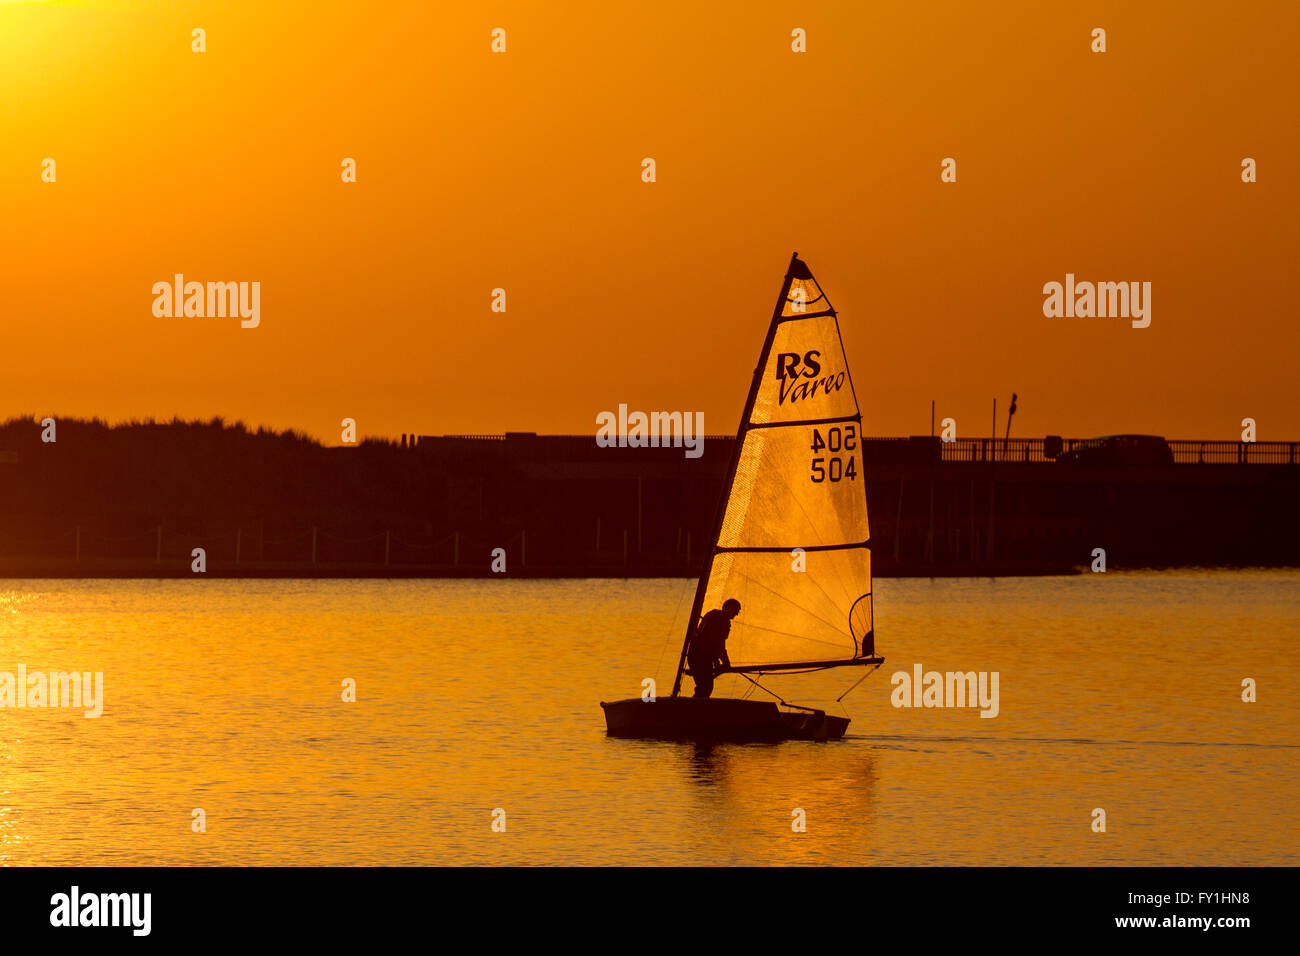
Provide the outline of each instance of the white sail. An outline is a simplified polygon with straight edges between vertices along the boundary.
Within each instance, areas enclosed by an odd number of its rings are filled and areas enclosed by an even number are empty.
[[[756,672],[851,663],[873,657],[869,532],[861,447],[861,417],[834,310],[804,263],[794,257],[760,360],[759,371],[738,436],[739,450],[720,527],[692,619],[734,597],[742,603],[742,613],[733,621],[727,648],[734,669]]]

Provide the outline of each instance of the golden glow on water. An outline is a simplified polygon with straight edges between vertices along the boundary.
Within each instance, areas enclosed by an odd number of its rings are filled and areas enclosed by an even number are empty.
[[[851,736],[842,743],[714,746],[607,739],[598,702],[637,695],[647,675],[669,689],[684,615],[693,582],[81,581],[0,581],[0,669],[103,671],[106,703],[98,720],[69,709],[0,709],[0,862],[7,864],[432,863],[1297,864],[1300,672],[1292,656],[1300,630],[1300,573],[1286,571],[1188,572],[1026,579],[876,582],[878,646],[887,663],[847,698]],[[1000,715],[982,720],[974,710],[894,709],[889,675],[919,662],[927,669],[999,671]],[[834,698],[859,675],[835,673],[767,681],[796,699]],[[1242,677],[1258,681],[1258,703],[1240,702]],[[1108,811],[1108,833],[1089,830],[1093,807]],[[358,703],[339,700],[346,676],[357,680]],[[490,832],[491,810],[507,812],[506,833]],[[194,807],[207,813],[207,833],[190,832]],[[807,813],[807,833],[791,832],[792,809]],[[719,681],[719,695],[741,692],[730,676]]]

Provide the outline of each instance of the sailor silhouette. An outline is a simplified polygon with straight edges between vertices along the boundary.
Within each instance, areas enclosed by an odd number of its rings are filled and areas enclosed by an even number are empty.
[[[715,677],[731,667],[726,648],[726,642],[731,626],[731,622],[741,610],[740,602],[733,598],[725,601],[720,609],[711,610],[702,617],[690,642],[687,657],[689,669],[695,685],[694,698],[708,698],[712,693]]]

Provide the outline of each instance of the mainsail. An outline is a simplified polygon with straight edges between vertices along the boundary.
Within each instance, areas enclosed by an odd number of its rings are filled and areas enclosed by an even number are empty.
[[[850,664],[875,664],[868,523],[862,453],[861,416],[847,364],[835,311],[805,263],[793,256],[766,337],[742,417],[707,569],[699,582],[673,692],[679,693],[687,645],[702,612],[735,597],[744,609],[733,622],[727,647],[733,670],[748,672],[807,670]]]

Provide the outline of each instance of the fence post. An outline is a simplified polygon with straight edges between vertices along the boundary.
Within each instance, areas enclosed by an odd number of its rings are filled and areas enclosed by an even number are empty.
[[[902,534],[903,520],[903,498],[905,483],[905,474],[900,471],[895,531],[894,540],[893,557],[896,562],[899,560]]]
[[[934,559],[934,526],[935,522],[934,505],[935,482],[932,476],[929,483],[929,512],[927,536],[925,548],[925,557],[928,562],[933,563]]]
[[[985,561],[991,563],[994,559],[995,525],[995,482],[990,472],[989,507],[988,531]]]
[[[970,558],[973,563],[976,558],[976,528],[975,505],[975,494],[974,479],[972,478],[969,485],[970,501],[970,520],[969,524]]]

